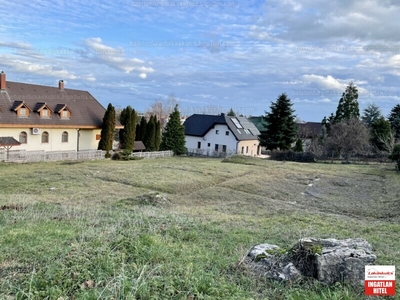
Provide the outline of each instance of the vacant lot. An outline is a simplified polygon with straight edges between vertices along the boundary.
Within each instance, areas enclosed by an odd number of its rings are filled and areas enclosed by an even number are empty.
[[[186,158],[170,158],[127,162],[107,161],[22,164],[0,164],[0,299],[259,299],[363,299],[363,291],[344,286],[326,287],[310,282],[299,285],[281,284],[249,277],[238,263],[252,245],[267,242],[289,247],[301,237],[364,238],[371,243],[378,258],[377,264],[400,265],[400,175],[395,173],[393,165],[355,165],[286,163],[255,159],[245,159],[241,164],[212,159]]]

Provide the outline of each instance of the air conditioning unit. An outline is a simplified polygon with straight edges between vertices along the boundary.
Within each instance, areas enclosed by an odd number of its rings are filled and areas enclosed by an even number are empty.
[[[32,128],[32,134],[35,135],[39,135],[41,132],[40,128]]]

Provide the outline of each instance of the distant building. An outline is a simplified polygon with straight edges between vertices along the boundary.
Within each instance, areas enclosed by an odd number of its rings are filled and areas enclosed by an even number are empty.
[[[194,114],[186,119],[183,125],[185,126],[186,145],[189,153],[195,153],[203,155],[214,156],[221,154],[240,154],[252,156],[259,155],[260,151],[258,136],[260,132],[247,118],[243,117],[228,116],[224,114],[218,115],[214,115]]]

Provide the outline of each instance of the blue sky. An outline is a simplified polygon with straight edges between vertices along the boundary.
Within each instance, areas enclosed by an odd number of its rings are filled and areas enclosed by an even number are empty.
[[[8,75],[6,80],[55,86],[60,79],[65,80],[65,87],[87,90],[105,106],[110,102],[119,107],[130,105],[138,111],[144,111],[158,99],[165,100],[172,93],[178,101],[182,114],[205,113],[216,114],[227,111],[232,107],[236,112],[248,115],[262,115],[283,91],[292,101],[298,118],[307,121],[320,121],[334,111],[347,84],[352,80],[359,88],[359,100],[361,111],[370,103],[378,104],[385,116],[400,100],[399,80],[400,74],[400,28],[397,21],[400,14],[400,0],[332,1],[305,0],[237,1],[110,1],[40,0],[15,2],[0,0],[2,11],[0,26],[0,69]]]

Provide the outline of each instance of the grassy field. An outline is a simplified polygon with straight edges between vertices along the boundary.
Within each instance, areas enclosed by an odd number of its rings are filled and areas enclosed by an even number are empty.
[[[370,242],[377,257],[377,264],[400,265],[400,175],[395,172],[394,165],[357,165],[285,163],[252,158],[248,159],[233,158],[225,162],[217,159],[173,158],[133,161],[102,161],[14,164],[0,163],[0,299],[363,299],[363,290],[354,290],[347,286],[326,287],[313,281],[297,285],[272,282],[259,278],[251,278],[239,263],[241,259],[253,245],[266,242],[288,247],[302,237],[364,238]]]

